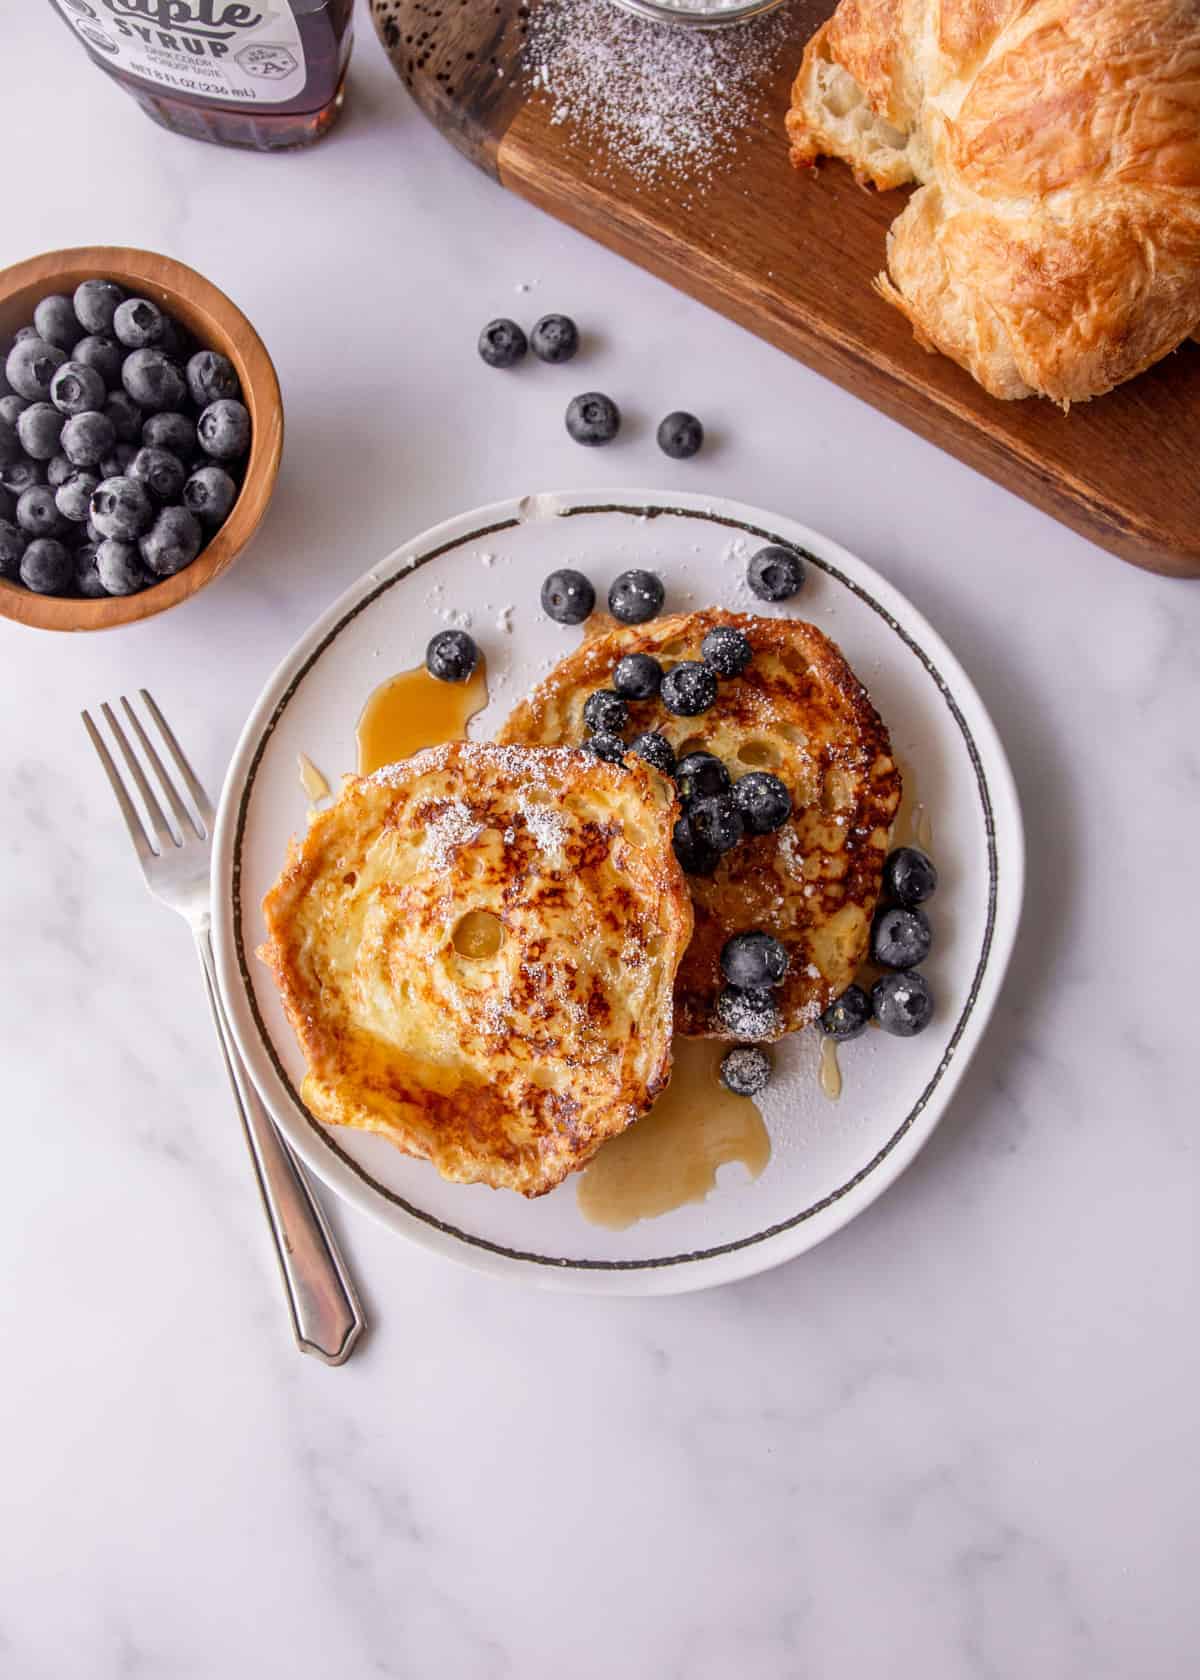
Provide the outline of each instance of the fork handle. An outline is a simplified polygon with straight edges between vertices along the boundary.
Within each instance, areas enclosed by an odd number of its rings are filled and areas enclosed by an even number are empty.
[[[298,1163],[263,1108],[234,1043],[217,985],[210,936],[207,927],[194,929],[211,1009],[276,1252],[296,1340],[301,1351],[315,1355],[330,1365],[341,1365],[349,1356],[365,1327],[365,1318],[353,1283],[337,1248],[334,1237]]]

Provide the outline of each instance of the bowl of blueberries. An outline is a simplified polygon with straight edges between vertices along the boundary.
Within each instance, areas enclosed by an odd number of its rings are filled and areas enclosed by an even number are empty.
[[[151,616],[193,595],[231,565],[260,524],[274,487],[282,448],[283,418],[278,380],[269,355],[247,318],[219,289],[187,266],[161,255],[116,246],[59,250],[0,272],[0,614],[21,623],[59,631],[109,628]]]

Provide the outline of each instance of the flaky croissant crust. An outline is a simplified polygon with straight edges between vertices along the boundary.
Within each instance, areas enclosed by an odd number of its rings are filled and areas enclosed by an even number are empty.
[[[787,119],[793,163],[808,166],[824,153],[847,159],[860,180],[882,188],[921,184],[891,229],[879,291],[908,317],[919,341],[958,360],[992,395],[1012,399],[1039,393],[1065,406],[1108,391],[1152,364],[1200,329],[1200,0],[844,0],[807,46]]]

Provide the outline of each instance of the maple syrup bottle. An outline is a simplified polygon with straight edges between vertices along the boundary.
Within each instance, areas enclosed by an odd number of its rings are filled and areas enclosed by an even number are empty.
[[[353,0],[49,0],[97,64],[127,91],[150,118],[176,133],[220,144],[272,151],[310,144],[328,131],[341,109],[352,40]]]

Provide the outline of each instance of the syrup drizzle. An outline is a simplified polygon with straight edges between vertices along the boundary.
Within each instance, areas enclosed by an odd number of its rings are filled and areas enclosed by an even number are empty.
[[[717,1182],[717,1168],[731,1161],[742,1161],[752,1178],[758,1178],[770,1158],[771,1143],[760,1113],[753,1100],[732,1094],[718,1080],[718,1065],[726,1046],[712,1040],[675,1039],[672,1081],[650,1111],[626,1131],[606,1143],[578,1180],[578,1209],[590,1223],[618,1230],[689,1203],[703,1202]]]
[[[466,738],[468,723],[489,701],[483,657],[466,683],[446,683],[431,676],[424,665],[398,674],[378,686],[368,697],[356,729],[359,774],[364,776],[426,748]]]
[[[826,1098],[831,1101],[839,1101],[842,1091],[842,1075],[839,1062],[837,1040],[831,1036],[822,1034],[822,1039],[818,1075],[820,1087]]]

